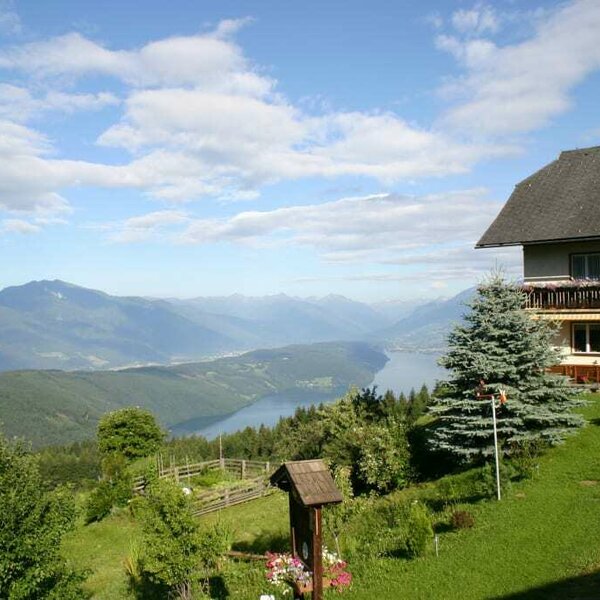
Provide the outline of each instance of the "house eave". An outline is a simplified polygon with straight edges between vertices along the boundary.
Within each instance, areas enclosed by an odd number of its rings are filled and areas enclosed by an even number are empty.
[[[505,242],[481,243],[479,242],[475,245],[475,249],[511,246],[517,246],[538,245],[556,243],[568,243],[579,242],[596,241],[600,240],[600,235],[596,235],[592,236],[573,237],[563,238],[554,238],[535,240],[507,241]]]

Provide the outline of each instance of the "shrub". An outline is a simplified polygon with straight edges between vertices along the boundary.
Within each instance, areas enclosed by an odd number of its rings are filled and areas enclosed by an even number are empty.
[[[514,477],[519,480],[531,478],[536,473],[539,466],[539,457],[545,447],[542,443],[525,442],[514,446],[511,452],[512,457],[510,462],[514,470]]]
[[[94,521],[99,521],[109,514],[114,506],[126,506],[132,495],[132,480],[126,468],[122,457],[118,456],[113,456],[103,461],[103,467],[105,470],[105,478],[97,484],[96,488],[91,492],[86,505],[85,517],[86,523],[90,523]]]
[[[407,554],[412,557],[415,557],[424,555],[433,537],[433,531],[430,514],[424,505],[415,501],[410,505],[405,542],[405,549]]]
[[[474,526],[474,518],[472,514],[468,511],[462,510],[457,510],[452,513],[450,521],[453,528],[456,529],[466,529],[470,528]]]
[[[44,492],[36,460],[21,444],[9,444],[0,434],[0,598],[13,600],[22,599],[44,600],[48,599],[79,600],[86,597],[80,585],[84,577],[70,568],[60,554],[60,546],[63,535],[73,527],[76,512],[73,496],[68,490],[60,488],[52,492]]]
[[[433,536],[433,528],[429,511],[423,504],[416,501],[410,502],[405,501],[399,502],[392,499],[387,499],[383,501],[365,508],[354,523],[355,527],[344,544],[346,551],[351,554],[359,552],[363,555],[368,554],[372,556],[392,556],[402,555],[408,557],[416,557],[424,554]]]

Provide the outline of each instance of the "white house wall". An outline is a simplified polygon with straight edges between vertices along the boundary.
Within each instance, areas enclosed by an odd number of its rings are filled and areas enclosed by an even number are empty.
[[[600,354],[572,354],[571,341],[571,327],[572,321],[562,321],[557,330],[553,343],[556,348],[560,350],[562,357],[561,364],[567,365],[571,364],[575,365],[595,365],[600,364]]]

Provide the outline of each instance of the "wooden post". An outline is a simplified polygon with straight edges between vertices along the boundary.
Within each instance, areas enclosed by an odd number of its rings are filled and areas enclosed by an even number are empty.
[[[496,483],[497,491],[497,499],[501,501],[501,489],[500,474],[499,455],[498,442],[497,431],[496,408],[495,399],[493,395],[491,397],[492,408],[493,424],[494,450],[495,458]]]
[[[245,479],[246,471],[246,460],[242,460],[241,463],[241,478],[242,480]]]
[[[322,549],[322,534],[321,530],[322,526],[321,517],[321,507],[317,507],[313,509],[314,524],[313,537],[313,555],[312,559],[313,567],[313,583],[312,600],[323,600],[323,572]]]

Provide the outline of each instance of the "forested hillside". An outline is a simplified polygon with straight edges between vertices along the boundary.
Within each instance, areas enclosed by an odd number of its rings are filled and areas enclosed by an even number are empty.
[[[23,437],[39,446],[81,440],[93,436],[98,418],[106,412],[123,406],[134,405],[151,409],[166,427],[191,419],[205,417],[207,422],[230,413],[266,395],[292,390],[315,390],[342,394],[350,385],[365,386],[371,382],[375,372],[382,368],[387,359],[384,354],[367,344],[349,342],[291,346],[274,350],[259,350],[242,355],[208,362],[185,364],[169,367],[146,367],[116,371],[76,372],[48,371],[14,371],[0,374],[0,420],[6,435]]]

